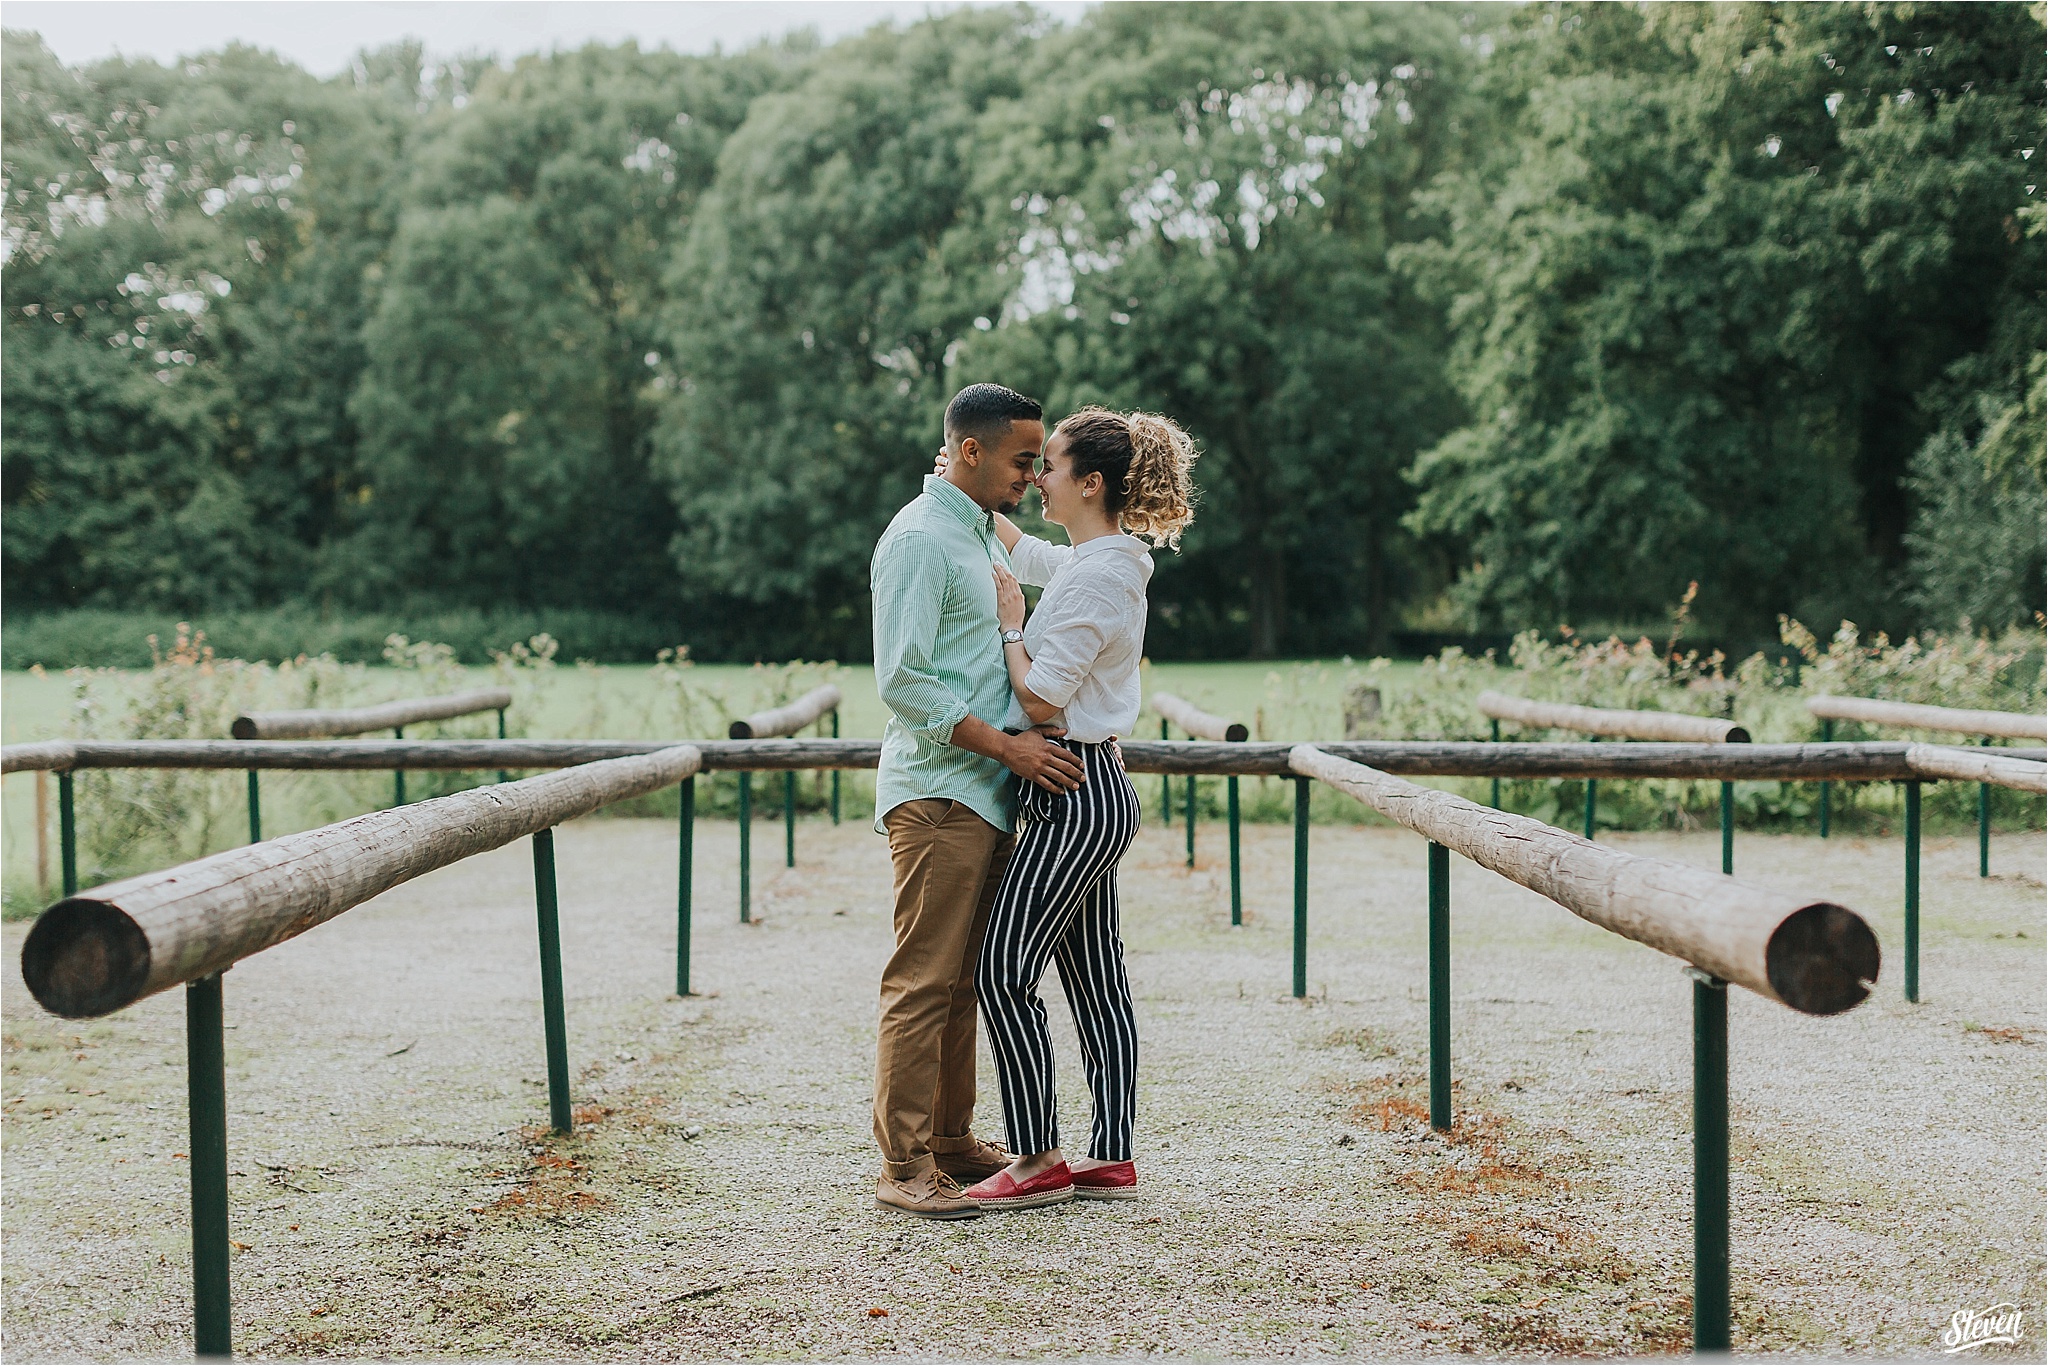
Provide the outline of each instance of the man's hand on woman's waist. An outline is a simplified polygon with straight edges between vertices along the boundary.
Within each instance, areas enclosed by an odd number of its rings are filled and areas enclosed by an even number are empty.
[[[1024,779],[1055,793],[1075,790],[1086,778],[1080,759],[1055,741],[1055,737],[1066,732],[1034,729],[1013,736],[970,715],[953,727],[950,744],[995,759]]]

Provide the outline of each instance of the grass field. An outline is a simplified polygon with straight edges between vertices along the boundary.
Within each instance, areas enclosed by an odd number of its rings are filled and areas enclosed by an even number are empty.
[[[1342,698],[1347,687],[1368,677],[1368,666],[1351,660],[1147,665],[1145,695],[1164,689],[1252,726],[1255,737],[1282,739],[1333,738],[1342,734]],[[671,715],[655,666],[579,666],[550,669],[534,692],[534,705],[512,718],[516,730],[535,738],[656,738],[669,732],[661,719]],[[276,835],[370,808],[389,798],[389,780],[379,775],[278,775],[264,779],[265,833]],[[675,738],[723,735],[722,721],[773,703],[790,676],[784,668],[700,663],[686,671],[705,723]],[[13,671],[0,674],[0,736],[9,744],[67,736],[75,686],[63,675]],[[45,903],[36,879],[34,778],[26,774],[10,777],[0,791],[0,864],[8,914],[31,913]],[[841,734],[850,737],[879,736],[885,719],[869,665],[808,668],[804,677],[825,677],[842,688]],[[226,847],[238,841],[239,774],[223,773],[193,780],[224,818],[209,847]],[[363,701],[418,695],[420,676],[377,667],[364,674]],[[1415,676],[1416,665],[1395,663],[1369,671],[1376,687],[1397,688]],[[848,774],[844,809],[856,813],[872,798],[866,775]],[[48,815],[50,879],[56,879],[55,783],[51,782]],[[462,670],[463,682],[480,688],[497,681],[492,669]],[[408,795],[425,795],[433,780],[416,774]],[[98,675],[119,685],[143,675],[112,672]],[[1147,712],[1140,733],[1157,734],[1158,718]],[[1281,795],[1276,781],[1268,803],[1277,807]],[[701,808],[716,815],[716,801]]]

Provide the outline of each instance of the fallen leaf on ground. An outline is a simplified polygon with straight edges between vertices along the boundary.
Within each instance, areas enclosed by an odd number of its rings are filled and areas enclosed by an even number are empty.
[[[889,1316],[889,1311],[885,1308],[874,1307],[867,1310],[867,1316],[874,1318],[885,1317]]]
[[[237,1251],[246,1251],[251,1249],[252,1245],[235,1240],[230,1240],[230,1244],[233,1249]]]

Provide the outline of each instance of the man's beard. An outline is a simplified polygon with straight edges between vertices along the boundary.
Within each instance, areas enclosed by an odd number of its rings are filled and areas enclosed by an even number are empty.
[[[1006,516],[1016,513],[1022,507],[1022,498],[1000,503],[996,506],[996,511]]]

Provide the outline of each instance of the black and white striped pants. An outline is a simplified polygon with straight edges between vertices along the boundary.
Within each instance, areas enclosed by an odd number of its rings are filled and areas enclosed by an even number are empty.
[[[1037,991],[1049,959],[1056,960],[1079,1035],[1094,1111],[1088,1156],[1108,1161],[1130,1160],[1135,1103],[1136,1028],[1118,923],[1117,866],[1140,826],[1141,803],[1111,744],[1062,743],[1084,763],[1087,780],[1072,793],[1054,794],[1025,783],[1021,800],[1023,827],[994,904],[977,970],[977,989],[999,1078],[1009,1149],[1029,1155],[1059,1146],[1053,1060],[1045,1006]]]

